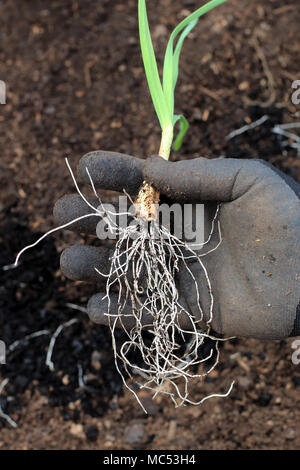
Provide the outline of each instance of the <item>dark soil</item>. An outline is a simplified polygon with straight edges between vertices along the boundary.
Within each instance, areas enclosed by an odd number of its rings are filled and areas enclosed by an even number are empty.
[[[291,362],[292,340],[269,342],[240,339],[226,343],[223,348],[220,368],[193,390],[195,398],[224,389],[235,378],[236,383],[230,398],[210,400],[199,407],[174,408],[172,404],[161,398],[153,403],[144,391],[142,399],[150,415],[144,415],[131,395],[123,387],[115,370],[108,331],[103,327],[93,325],[85,314],[66,305],[71,303],[83,307],[94,288],[65,280],[59,269],[59,252],[80,237],[67,233],[50,237],[24,257],[19,269],[0,270],[0,338],[8,345],[34,332],[46,329],[50,333],[20,344],[8,357],[6,366],[0,365],[0,379],[9,378],[9,382],[1,396],[1,408],[19,424],[16,430],[0,418],[0,449],[300,449],[300,369]],[[64,157],[68,155],[74,167],[82,154],[99,148],[123,152],[142,157],[158,152],[159,129],[147,91],[139,50],[135,1],[108,0],[19,2],[15,0],[5,0],[0,3],[0,79],[7,83],[7,104],[0,107],[0,266],[9,265],[19,250],[53,226],[52,207],[57,198],[73,190],[72,182],[64,163]],[[295,150],[271,131],[275,124],[299,121],[300,108],[291,103],[291,83],[299,77],[300,8],[297,1],[263,0],[231,0],[201,20],[199,26],[185,46],[176,101],[177,107],[190,121],[191,127],[181,155],[173,155],[173,159],[207,157],[263,158],[300,181],[300,160]],[[191,9],[198,7],[198,1],[154,0],[148,2],[155,43],[161,63],[168,32]],[[79,321],[62,331],[56,342],[53,357],[56,371],[50,372],[45,363],[50,337],[57,327],[72,318]],[[225,140],[230,132],[267,114],[269,118],[264,124],[231,140]],[[262,50],[268,65],[268,72],[259,58]],[[80,371],[85,376],[86,388],[79,383]]]

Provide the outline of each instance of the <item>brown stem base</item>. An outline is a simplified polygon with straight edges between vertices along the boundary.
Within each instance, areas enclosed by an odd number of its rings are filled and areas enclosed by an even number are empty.
[[[147,221],[152,221],[158,219],[158,206],[160,199],[160,193],[155,188],[145,181],[144,181],[137,198],[135,202],[136,211],[137,211],[136,215],[142,218]]]

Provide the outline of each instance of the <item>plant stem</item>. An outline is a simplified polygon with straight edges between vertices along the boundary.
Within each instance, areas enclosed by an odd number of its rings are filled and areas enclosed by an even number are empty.
[[[174,126],[170,125],[163,129],[162,135],[160,148],[159,152],[159,156],[160,156],[166,160],[168,160],[170,155],[171,148],[173,140],[173,127]]]
[[[137,211],[137,215],[143,219],[149,221],[156,221],[158,218],[158,212],[157,207],[159,203],[160,193],[150,184],[144,181],[142,186],[140,189],[137,200],[136,199],[135,204]],[[160,148],[159,155],[166,160],[170,159],[169,158],[173,140],[173,126],[169,125],[163,129]]]

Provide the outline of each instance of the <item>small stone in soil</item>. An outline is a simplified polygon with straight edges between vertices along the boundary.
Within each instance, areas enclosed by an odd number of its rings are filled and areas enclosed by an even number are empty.
[[[131,444],[134,443],[142,441],[144,436],[144,427],[142,423],[133,423],[125,428],[124,436],[125,438],[124,439],[125,443]]]
[[[292,379],[293,383],[295,387],[300,386],[300,376],[293,376]]]
[[[258,401],[258,405],[263,407],[268,406],[270,402],[273,397],[273,395],[268,393],[263,393],[259,396]]]
[[[140,399],[149,416],[154,416],[158,414],[160,410],[160,408],[151,397],[146,396]],[[144,411],[142,410],[141,410],[143,414],[144,417]]]
[[[238,384],[241,389],[246,390],[250,387],[251,383],[251,380],[246,376],[240,376],[236,378],[238,379],[237,380]]]
[[[89,441],[94,442],[97,440],[99,433],[99,431],[96,425],[90,425],[85,431],[86,437]]]
[[[83,428],[84,427],[80,424],[72,423],[70,427],[70,432],[72,435],[73,436],[78,438],[81,439],[84,437]]]

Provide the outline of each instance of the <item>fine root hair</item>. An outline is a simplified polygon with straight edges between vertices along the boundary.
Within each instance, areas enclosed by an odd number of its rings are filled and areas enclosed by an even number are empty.
[[[135,396],[142,408],[146,411],[138,396],[136,385],[140,388],[151,390],[155,398],[159,393],[169,396],[176,406],[188,404],[197,405],[212,397],[227,397],[233,388],[233,381],[225,394],[217,393],[195,400],[190,396],[191,384],[209,374],[219,363],[219,343],[222,339],[214,337],[211,333],[211,325],[213,317],[214,300],[211,283],[203,258],[209,253],[217,249],[222,241],[220,226],[218,219],[219,207],[217,208],[208,239],[198,247],[201,248],[210,242],[217,224],[219,236],[219,241],[216,246],[205,253],[198,251],[196,246],[179,239],[157,221],[146,222],[131,212],[125,213],[136,222],[121,228],[116,221],[116,216],[125,214],[115,214],[106,209],[98,195],[91,177],[86,168],[92,188],[99,201],[99,206],[95,207],[88,201],[79,188],[67,159],[65,159],[77,190],[81,197],[94,212],[87,216],[97,216],[105,220],[110,231],[118,237],[110,262],[110,269],[108,273],[103,273],[95,268],[100,275],[106,278],[106,290],[102,304],[106,306],[105,314],[111,333],[116,368],[121,376],[124,384]],[[196,312],[191,313],[180,297],[177,286],[178,270],[185,270],[196,298]],[[192,270],[192,263],[197,263],[203,273],[209,294],[209,309],[205,312],[201,302],[198,282]],[[120,347],[116,339],[116,329],[121,327],[124,332],[124,340]],[[111,303],[111,297],[117,293],[119,301]],[[75,220],[49,232],[71,225]],[[48,234],[46,234],[30,247],[34,246]],[[16,261],[25,250],[29,247],[25,247],[19,254]],[[208,339],[211,346],[207,347]],[[127,193],[129,200],[133,202]]]

